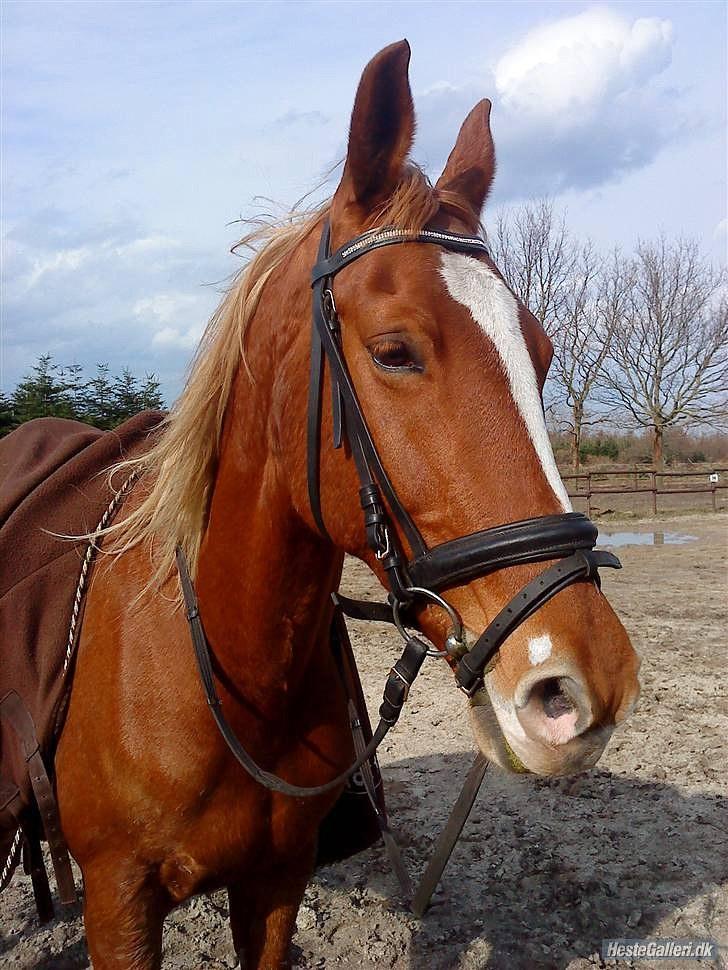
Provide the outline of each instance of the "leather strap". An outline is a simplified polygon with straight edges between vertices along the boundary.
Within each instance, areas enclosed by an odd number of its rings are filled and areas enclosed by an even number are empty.
[[[382,603],[351,599],[338,592],[332,594],[335,605],[339,606],[343,614],[350,618],[364,621],[383,622],[394,625],[395,621],[392,606],[388,603]]]
[[[363,764],[361,771],[362,779],[366,792],[375,814],[390,865],[399,883],[404,898],[408,900],[412,898],[413,891],[411,881],[398,844],[390,828],[387,816],[376,796],[376,790],[369,760]],[[358,715],[352,701],[349,701],[350,719],[356,755],[361,756],[364,751],[364,740],[358,725]]]
[[[21,697],[15,690],[10,690],[0,701],[0,717],[12,726],[21,745],[36,802],[39,810],[45,837],[48,843],[61,902],[66,906],[75,903],[77,898],[68,850],[61,828],[57,804],[53,790],[40,750],[32,717]],[[44,889],[40,886],[41,895]]]
[[[468,696],[472,696],[483,684],[485,670],[507,637],[522,623],[537,610],[560,591],[576,581],[585,580],[598,582],[598,567],[621,568],[621,564],[614,554],[604,551],[583,550],[559,561],[541,573],[521,590],[497,615],[476,642],[472,649],[462,657],[455,671],[455,678],[459,686]]]
[[[42,924],[48,922],[54,917],[54,907],[40,841],[36,835],[26,836],[23,843],[23,861],[25,874],[30,876],[39,920]]]
[[[421,919],[429,905],[433,893],[438,883],[471,810],[484,779],[489,763],[488,759],[479,751],[468,774],[462,789],[445,826],[437,840],[433,853],[421,878],[411,905],[412,913]]]
[[[307,474],[309,501],[316,525],[321,535],[331,541],[330,536],[323,520],[320,497],[320,476],[319,463],[320,457],[321,401],[323,378],[323,358],[321,341],[317,329],[313,326],[311,336],[310,370],[307,424]]]
[[[484,530],[438,545],[408,565],[408,573],[414,585],[436,590],[465,584],[472,579],[482,577],[493,571],[520,564],[550,560],[567,556],[580,549],[591,550],[596,542],[598,532],[596,526],[584,514],[572,512],[556,515],[544,516],[511,523]]]
[[[385,227],[366,232],[346,243],[330,256],[320,253],[311,274],[312,285],[322,279],[333,276],[346,266],[367,253],[385,246],[407,243],[426,243],[440,245],[450,250],[477,255],[489,255],[488,245],[480,238],[451,232],[435,230],[424,230],[417,232],[391,227]]]
[[[176,551],[177,565],[196,659],[207,702],[219,730],[232,755],[250,776],[267,789],[294,797],[310,797],[322,794],[339,787],[373,755],[390,729],[397,721],[413,680],[426,654],[426,646],[419,641],[419,647],[414,643],[415,637],[408,641],[402,656],[390,673],[385,686],[384,697],[380,710],[380,720],[371,740],[349,768],[324,784],[310,787],[294,785],[259,766],[242,745],[222,710],[222,704],[216,689],[209,647],[200,616],[198,603],[184,554],[179,546]]]
[[[327,276],[314,281],[312,300],[312,325],[319,338],[329,364],[331,384],[335,394],[339,396],[343,409],[348,438],[362,488],[381,488],[389,506],[402,528],[413,555],[423,555],[427,548],[413,521],[399,499],[382,463],[368,427],[350,375],[342,354],[338,338],[339,326],[331,296],[331,283]],[[320,445],[320,433],[317,427],[315,435],[309,434],[308,472],[318,478],[318,452]],[[312,414],[320,414],[320,381],[314,382],[312,369],[309,390],[309,432],[312,427]],[[323,227],[318,256],[328,251],[330,228],[328,222]],[[309,497],[318,502],[319,484],[309,482]],[[322,514],[312,506],[316,521]],[[390,542],[394,551],[394,537],[390,535]],[[318,387],[318,395],[314,400],[314,389]],[[314,448],[316,452],[315,462],[311,453]],[[404,585],[395,578],[395,584]],[[316,339],[312,338],[312,351]],[[384,547],[375,551],[383,553]],[[399,564],[391,563],[390,569]]]

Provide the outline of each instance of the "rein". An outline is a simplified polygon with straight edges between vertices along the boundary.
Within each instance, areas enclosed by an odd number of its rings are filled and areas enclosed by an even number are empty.
[[[397,721],[414,680],[428,655],[447,656],[456,661],[455,678],[458,687],[470,698],[484,686],[484,678],[505,639],[530,616],[563,589],[580,580],[598,584],[600,567],[622,568],[614,554],[594,549],[598,530],[584,514],[571,512],[537,517],[472,533],[429,548],[396,492],[377,451],[343,354],[340,323],[333,292],[334,276],[368,252],[391,245],[416,243],[437,245],[451,251],[479,256],[489,254],[482,238],[428,229],[417,233],[391,228],[368,231],[330,254],[330,225],[324,222],[316,263],[312,271],[312,327],[307,428],[307,471],[309,499],[314,519],[321,535],[330,540],[321,508],[319,473],[324,363],[329,365],[332,396],[333,446],[338,449],[348,441],[360,481],[359,494],[368,544],[382,565],[390,590],[387,604],[367,603],[333,593],[332,641],[347,637],[344,617],[393,623],[404,639],[403,653],[388,675],[376,729],[367,744],[356,743],[357,758],[352,765],[327,783],[309,788],[292,784],[259,766],[245,749],[225,717],[215,685],[211,657],[188,567],[181,548],[175,554],[196,658],[207,702],[222,736],[236,760],[254,780],[270,790],[294,797],[318,796],[341,785],[375,756],[378,746]],[[466,643],[461,618],[439,592],[511,566],[548,561],[554,562],[513,596],[469,649]],[[479,754],[442,835],[414,900],[415,913],[422,915],[478,792],[488,762]],[[417,601],[433,602],[448,613],[451,625],[443,650],[439,650],[405,627]],[[391,519],[395,519],[412,553],[406,557]]]
[[[366,747],[349,768],[325,784],[309,787],[293,785],[276,775],[261,768],[243,747],[222,711],[222,704],[215,686],[209,647],[200,616],[195,591],[182,550],[178,547],[176,555],[181,584],[197,662],[208,705],[221,734],[233,756],[254,780],[270,790],[294,797],[309,797],[323,794],[343,784],[372,757],[391,727],[397,720],[404,702],[404,696],[396,708],[396,697],[391,701],[393,717],[390,721],[382,717],[376,731]],[[425,655],[418,661],[414,659],[414,668],[410,675],[414,679]],[[403,678],[410,672],[404,665],[397,675]],[[385,700],[382,707],[387,703],[385,689]],[[412,658],[408,655],[408,661],[412,663]]]

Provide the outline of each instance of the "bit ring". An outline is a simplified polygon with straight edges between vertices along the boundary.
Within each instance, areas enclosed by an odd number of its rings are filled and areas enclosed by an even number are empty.
[[[445,642],[455,642],[461,645],[465,644],[463,623],[459,615],[452,605],[435,592],[421,587],[409,587],[406,591],[414,599],[419,598],[435,604],[447,613],[451,623],[451,628]],[[397,598],[392,604],[392,610],[395,626],[405,641],[410,638],[401,617],[401,607],[411,605],[411,600],[404,603]],[[449,650],[441,650],[433,647],[427,650],[427,656],[447,658],[455,654]]]

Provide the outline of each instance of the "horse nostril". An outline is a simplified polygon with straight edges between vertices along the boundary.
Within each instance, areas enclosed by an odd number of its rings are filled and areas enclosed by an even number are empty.
[[[587,686],[577,675],[563,671],[555,665],[549,672],[530,671],[521,681],[514,694],[517,717],[528,738],[552,745],[564,744],[588,730],[593,721],[592,707]]]
[[[537,685],[536,691],[540,696],[541,705],[545,714],[548,718],[555,719],[574,710],[575,706],[571,698],[564,689],[562,678],[548,678]]]

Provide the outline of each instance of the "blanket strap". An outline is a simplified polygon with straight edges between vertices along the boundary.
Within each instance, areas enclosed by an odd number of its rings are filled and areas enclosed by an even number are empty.
[[[40,750],[33,718],[18,693],[11,689],[0,701],[0,718],[6,720],[14,730],[21,745],[32,787],[41,818],[44,834],[49,846],[61,902],[65,905],[73,904],[77,899],[67,846],[61,830],[57,804],[51,783]],[[54,914],[40,847],[40,834],[26,831],[26,850],[25,857],[26,869],[32,877],[40,919],[45,922]]]

